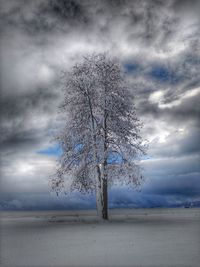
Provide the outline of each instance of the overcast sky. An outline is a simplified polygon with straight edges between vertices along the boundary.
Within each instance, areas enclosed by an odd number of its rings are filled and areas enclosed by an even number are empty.
[[[133,1],[113,0],[107,1],[33,0],[0,0],[1,54],[1,136],[1,192],[0,203],[1,209],[84,208],[94,207],[94,197],[75,194],[57,197],[49,192],[48,177],[54,172],[58,155],[57,145],[51,142],[52,135],[62,124],[62,119],[57,112],[62,96],[59,83],[61,70],[67,70],[86,53],[107,51],[113,56],[118,57],[135,93],[135,100],[138,116],[144,124],[143,137],[149,140],[148,156],[141,162],[146,181],[139,192],[122,188],[114,188],[110,193],[110,207],[148,207],[186,205],[190,203],[200,205],[200,74],[200,1],[184,0],[159,0]]]

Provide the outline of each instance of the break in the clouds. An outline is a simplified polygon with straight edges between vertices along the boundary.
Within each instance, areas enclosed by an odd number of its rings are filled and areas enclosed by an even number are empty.
[[[85,54],[96,52],[108,52],[113,56],[118,57],[135,94],[135,99],[138,115],[144,124],[142,135],[149,140],[148,156],[141,160],[146,180],[139,193],[125,188],[110,190],[110,207],[143,207],[184,205],[188,203],[199,203],[200,197],[200,171],[199,166],[200,138],[200,104],[200,1],[185,0],[115,1],[96,1],[44,0],[28,1],[18,0],[0,1],[1,9],[0,13],[1,37],[1,147],[1,198],[2,208],[25,209],[32,208],[69,208],[94,207],[94,201],[93,197],[84,197],[79,194],[56,199],[49,193],[48,178],[54,171],[59,150],[51,141],[53,133],[62,125],[62,119],[57,112],[62,96],[60,81],[61,70],[69,68]]]

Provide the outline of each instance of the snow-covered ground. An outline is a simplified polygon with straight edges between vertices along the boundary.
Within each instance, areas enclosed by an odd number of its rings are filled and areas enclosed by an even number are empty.
[[[57,267],[62,266],[135,266],[140,267],[145,266],[160,267],[164,266],[177,267],[183,266],[187,267],[200,266],[200,209],[160,209],[126,210],[114,210],[110,211],[110,222],[98,222],[94,211],[74,211],[28,212],[1,212],[1,242],[0,246],[1,258],[1,266],[27,266],[53,266]]]

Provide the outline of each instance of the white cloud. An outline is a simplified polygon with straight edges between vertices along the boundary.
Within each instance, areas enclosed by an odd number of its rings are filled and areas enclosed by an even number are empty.
[[[151,95],[150,93],[149,99],[150,103],[154,103],[153,104],[162,102],[164,98],[164,92],[160,90],[159,90],[155,92],[154,91]]]
[[[55,172],[56,162],[56,157],[50,157],[47,155],[43,155],[39,154],[35,151],[29,152],[31,151],[25,151],[19,154],[19,152],[15,155],[3,158],[1,172],[1,191],[6,192],[48,192],[50,189],[48,185],[49,177]]]
[[[179,98],[173,101],[166,103],[165,102],[165,97],[167,93],[163,91],[160,90],[152,93],[149,97],[149,102],[153,104],[158,104],[158,107],[161,109],[169,108],[173,108],[173,107],[181,105],[183,101],[189,98],[194,97],[200,94],[200,87],[192,89],[187,90],[184,94],[179,95]]]

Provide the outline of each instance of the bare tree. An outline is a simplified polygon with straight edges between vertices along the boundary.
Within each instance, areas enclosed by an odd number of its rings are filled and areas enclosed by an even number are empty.
[[[59,193],[64,187],[64,183],[66,178],[71,181],[70,186],[71,191],[76,190],[83,192],[96,191],[97,210],[100,217],[104,219],[108,219],[108,186],[118,183],[129,184],[136,186],[140,184],[142,177],[135,161],[139,153],[144,153],[144,148],[140,134],[141,125],[136,115],[135,108],[133,102],[133,94],[126,84],[124,74],[118,61],[104,54],[98,54],[85,57],[81,63],[75,65],[70,72],[65,72],[63,76],[64,92],[64,99],[62,107],[62,111],[66,116],[66,124],[64,130],[58,134],[58,140],[62,148],[63,153],[61,157],[60,164],[55,177],[51,181],[52,189]]]

